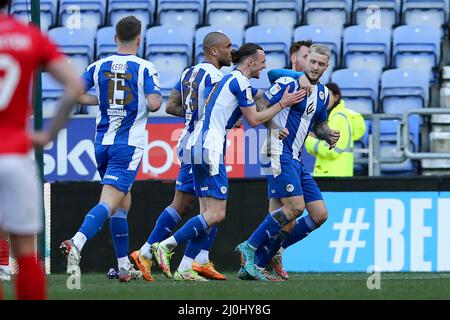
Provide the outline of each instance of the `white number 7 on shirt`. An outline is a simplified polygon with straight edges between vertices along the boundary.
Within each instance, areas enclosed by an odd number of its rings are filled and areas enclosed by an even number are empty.
[[[20,79],[20,67],[18,63],[10,56],[5,54],[1,54],[0,57],[0,110],[2,110],[9,106],[11,99],[15,92],[17,86]]]

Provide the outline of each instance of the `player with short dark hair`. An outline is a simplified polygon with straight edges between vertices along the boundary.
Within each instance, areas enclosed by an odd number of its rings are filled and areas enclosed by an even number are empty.
[[[117,23],[115,40],[117,44],[117,53],[93,63],[87,69],[83,76],[86,92],[95,85],[97,97],[85,94],[79,99],[80,104],[99,104],[99,112],[97,118],[95,145],[95,153],[98,171],[102,180],[103,187],[99,203],[88,212],[77,233],[69,240],[62,241],[61,248],[66,257],[68,270],[79,265],[81,257],[80,253],[85,243],[94,237],[109,217],[110,227],[119,268],[119,281],[124,282],[141,277],[141,272],[133,269],[128,257],[128,228],[127,217],[131,204],[131,195],[130,191],[135,179],[144,151],[148,113],[158,111],[162,102],[158,74],[153,64],[136,56],[141,40],[140,29],[142,24],[134,17],[130,16],[122,19]]]
[[[182,74],[179,81],[170,94],[166,108],[167,113],[185,118],[185,125],[178,140],[177,149],[180,162],[180,168],[176,183],[174,198],[172,202],[159,216],[149,237],[140,250],[135,251],[130,255],[148,282],[154,280],[151,274],[152,260],[151,245],[167,238],[173,229],[190,210],[196,199],[190,157],[190,150],[187,145],[196,124],[203,116],[205,102],[215,84],[224,77],[219,68],[231,65],[231,41],[225,34],[218,32],[210,32],[205,36],[203,43],[204,61],[192,67],[186,69]],[[223,280],[227,278],[218,272],[209,258],[209,250],[217,231],[217,226],[207,234],[189,241],[183,258],[174,277],[178,280],[192,280],[203,281],[207,279]]]
[[[18,299],[46,299],[45,274],[40,260],[36,258],[34,247],[35,235],[42,230],[41,198],[41,187],[35,169],[35,165],[28,153],[33,144],[38,147],[42,147],[52,140],[64,125],[78,97],[82,92],[82,85],[74,69],[53,43],[34,26],[25,24],[0,12],[0,134],[1,138],[0,145],[0,200],[0,230],[9,234],[12,251],[18,265],[18,273],[16,277],[16,295]],[[64,86],[64,94],[59,102],[57,114],[46,132],[36,132],[31,137],[28,131],[29,117],[31,113],[30,100],[31,86],[34,74],[41,68],[48,72]],[[9,4],[9,0],[0,0],[0,9],[4,9]],[[5,250],[4,244],[0,249]]]

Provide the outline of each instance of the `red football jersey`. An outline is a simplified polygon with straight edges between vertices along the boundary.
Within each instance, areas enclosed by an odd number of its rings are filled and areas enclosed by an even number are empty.
[[[28,120],[31,113],[31,97],[34,73],[41,67],[45,67],[49,63],[62,57],[62,55],[53,43],[34,26],[24,24],[13,18],[0,13],[0,154],[26,154],[31,146],[28,134]]]

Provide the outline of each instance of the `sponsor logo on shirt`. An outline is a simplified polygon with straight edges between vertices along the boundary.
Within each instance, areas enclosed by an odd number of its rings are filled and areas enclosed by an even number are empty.
[[[210,189],[207,187],[201,187],[200,190],[203,191],[207,191]]]
[[[125,109],[121,108],[108,108],[107,111],[107,115],[109,116],[113,116],[126,117],[127,115],[127,111]]]

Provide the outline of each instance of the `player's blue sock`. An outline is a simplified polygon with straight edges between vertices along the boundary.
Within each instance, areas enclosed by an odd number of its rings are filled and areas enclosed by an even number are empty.
[[[275,236],[271,238],[266,244],[259,247],[255,255],[255,263],[258,267],[265,268],[274,255],[278,252],[282,244],[287,238],[290,235],[286,232],[282,230]]]
[[[186,256],[190,258],[195,259],[202,249],[203,250],[209,251],[210,248],[214,240],[216,232],[217,232],[217,225],[215,225],[205,230],[205,232],[200,235],[199,236],[189,240],[188,244],[185,251],[185,256]]]
[[[289,220],[281,208],[269,213],[264,220],[250,237],[247,242],[250,246],[256,249],[264,242],[271,238],[273,236],[277,234],[289,221]]]
[[[100,230],[110,214],[110,209],[106,203],[102,202],[94,207],[87,213],[83,222],[81,226],[78,231],[84,234],[88,240],[92,239],[96,233]]]
[[[169,206],[160,214],[157,220],[155,226],[152,231],[148,239],[147,238],[147,243],[152,244],[156,242],[159,242],[169,237],[171,233],[173,228],[181,221],[181,217],[175,209]]]
[[[311,218],[308,214],[307,216],[303,217],[302,218],[297,220],[295,226],[288,237],[282,244],[283,249],[285,249],[306,237],[308,234],[319,227],[316,224]]]
[[[114,246],[116,257],[118,258],[127,257],[129,250],[129,242],[128,227],[127,216],[128,212],[120,207],[111,218],[110,221],[110,228]]]
[[[173,234],[174,239],[175,238],[177,245],[179,245],[189,240],[202,235],[209,227],[204,218],[202,214],[198,214],[200,215],[195,216],[187,221],[178,231]]]

